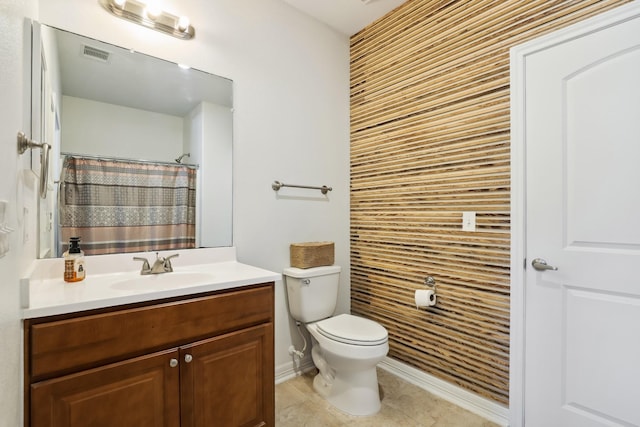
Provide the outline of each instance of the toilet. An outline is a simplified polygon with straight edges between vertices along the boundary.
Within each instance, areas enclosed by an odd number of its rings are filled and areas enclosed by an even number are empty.
[[[314,389],[335,407],[349,414],[361,416],[372,415],[380,410],[380,402],[376,366],[388,353],[388,334],[386,329],[375,321],[348,314],[333,315],[337,302],[340,266],[326,266],[302,269],[292,267],[284,269],[290,313],[294,319],[304,324],[312,337],[312,359],[319,372],[313,380]]]

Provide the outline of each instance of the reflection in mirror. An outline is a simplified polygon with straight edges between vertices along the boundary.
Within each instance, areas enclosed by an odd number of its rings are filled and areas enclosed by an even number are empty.
[[[39,203],[39,257],[61,256],[61,245],[66,243],[59,228],[60,220],[58,185],[65,155],[110,160],[131,160],[155,163],[192,165],[197,171],[195,220],[196,226],[195,244],[199,247],[232,246],[232,82],[224,78],[65,31],[33,23],[34,47],[33,58],[38,58],[41,64],[34,75],[34,88],[39,88],[39,106],[32,111],[33,126],[42,139],[52,145],[49,197]],[[162,246],[157,249],[168,250],[172,247]],[[87,223],[88,228],[98,225]]]

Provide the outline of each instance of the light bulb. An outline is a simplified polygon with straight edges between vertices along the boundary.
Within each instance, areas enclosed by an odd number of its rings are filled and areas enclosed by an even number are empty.
[[[190,23],[190,22],[189,18],[185,16],[181,16],[178,20],[178,29],[183,32],[188,30]]]
[[[162,10],[155,4],[150,4],[145,7],[145,15],[149,18],[153,20],[155,20],[162,12]]]

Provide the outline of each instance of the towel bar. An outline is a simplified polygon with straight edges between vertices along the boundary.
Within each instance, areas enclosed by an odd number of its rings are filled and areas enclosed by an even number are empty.
[[[302,185],[286,184],[278,181],[274,181],[272,185],[272,189],[275,191],[279,191],[282,187],[289,187],[300,188],[320,190],[322,194],[326,195],[328,191],[332,191],[332,187],[323,186],[319,187],[315,186],[308,186]]]

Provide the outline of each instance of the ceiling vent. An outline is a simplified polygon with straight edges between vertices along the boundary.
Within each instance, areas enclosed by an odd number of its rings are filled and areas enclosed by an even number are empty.
[[[83,45],[83,56],[103,62],[108,62],[110,56],[110,52],[99,49],[88,45]]]

